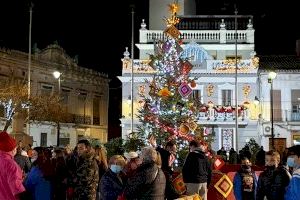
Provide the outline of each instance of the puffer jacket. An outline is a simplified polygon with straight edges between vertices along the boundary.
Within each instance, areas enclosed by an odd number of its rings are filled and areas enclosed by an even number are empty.
[[[153,162],[145,162],[147,163],[142,163],[142,165],[138,167],[136,172],[133,176],[128,179],[124,192],[126,199],[135,200],[135,199],[140,200],[164,200],[165,193],[166,179],[164,174],[162,170]]]
[[[274,169],[268,168],[261,173],[259,178],[257,187],[256,200],[264,200],[264,196],[265,197],[269,200],[283,200],[286,188],[290,182],[291,176],[288,171],[284,166],[280,166],[276,169]]]
[[[102,177],[100,182],[100,186],[101,200],[115,200],[117,199],[119,195],[121,195],[124,188],[123,184],[123,180],[118,177],[115,173],[110,170],[112,169],[108,169],[108,170]]]

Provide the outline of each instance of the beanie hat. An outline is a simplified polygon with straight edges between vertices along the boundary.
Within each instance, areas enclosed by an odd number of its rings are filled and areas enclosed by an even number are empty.
[[[129,159],[138,158],[139,156],[137,152],[131,151],[129,153],[125,152],[124,154],[125,158]]]
[[[1,132],[0,133],[0,150],[4,151],[5,152],[9,152],[13,150],[16,146],[17,144],[15,139],[10,136],[7,132],[3,131]]]

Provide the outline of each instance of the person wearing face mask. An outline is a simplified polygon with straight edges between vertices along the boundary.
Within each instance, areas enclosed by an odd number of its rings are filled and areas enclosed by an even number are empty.
[[[236,176],[235,174],[233,182],[234,188],[234,193],[236,200],[255,200],[257,183],[258,178],[255,173],[251,168],[251,162],[250,162],[248,157],[245,157],[241,158],[241,169],[237,171]]]
[[[291,167],[293,167],[293,171],[292,178],[286,190],[285,196],[285,200],[299,200],[300,198],[300,145],[296,145],[289,148],[289,153],[290,155],[287,160],[287,164]]]
[[[101,179],[100,184],[100,194],[101,200],[115,200],[119,197],[118,196],[122,194],[124,187],[124,181],[121,176],[122,172],[123,167],[124,169],[125,163],[125,159],[120,155],[115,155],[110,158],[109,163],[109,169],[104,174]]]
[[[270,150],[272,151],[267,152],[265,156],[265,170],[261,173],[258,181],[257,190],[256,200],[264,200],[265,198],[268,200],[283,200],[284,198],[285,189],[289,183],[291,177],[288,171],[285,167],[286,166],[279,165],[280,161],[280,154],[277,152]]]

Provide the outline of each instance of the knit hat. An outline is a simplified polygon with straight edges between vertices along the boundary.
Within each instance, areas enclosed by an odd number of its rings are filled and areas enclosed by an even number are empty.
[[[128,152],[130,153],[125,152],[124,154],[125,158],[130,159],[137,158],[138,157],[138,153],[133,151]]]
[[[13,150],[16,146],[17,144],[15,139],[10,136],[7,132],[3,131],[1,132],[0,133],[0,150],[7,152],[9,152]]]

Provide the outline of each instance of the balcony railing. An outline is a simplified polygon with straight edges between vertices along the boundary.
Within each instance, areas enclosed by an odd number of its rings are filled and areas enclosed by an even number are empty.
[[[300,122],[300,114],[299,110],[298,112],[290,110],[287,110],[285,111],[286,115],[286,121],[299,122]]]
[[[300,121],[300,113],[299,112],[295,113],[297,112],[292,112],[291,115],[291,121]]]
[[[91,125],[91,118],[90,116],[86,116],[82,115],[73,114],[73,123],[80,124],[84,124]]]
[[[235,31],[233,30],[180,30],[181,35],[180,36],[180,40],[181,38],[184,43],[194,42],[201,43],[234,43],[235,41]],[[165,33],[161,30],[146,30],[141,29],[140,32],[140,43],[152,43],[156,40],[165,40],[167,37]],[[238,30],[237,33],[237,42],[240,43],[254,43],[254,30],[252,29],[250,30]]]
[[[215,121],[220,122],[227,121],[234,121],[236,115],[234,109],[227,110],[222,108],[220,109],[208,108],[207,110],[207,108],[203,110],[200,110],[198,118],[198,120],[203,121]],[[238,120],[245,121],[243,120],[248,119],[248,110],[243,109],[239,109],[238,114]]]
[[[93,125],[100,125],[100,118],[98,117],[93,117]]]
[[[177,28],[181,30],[216,30],[220,29],[220,26],[222,22],[221,20],[223,19],[227,30],[234,30],[235,28],[235,16],[233,15],[217,15],[213,16],[209,15],[197,15],[195,16],[179,16],[180,20],[179,24],[177,24]],[[249,23],[249,19],[253,19],[253,16],[249,15],[239,15],[237,20],[238,29],[241,30],[246,29]]]

